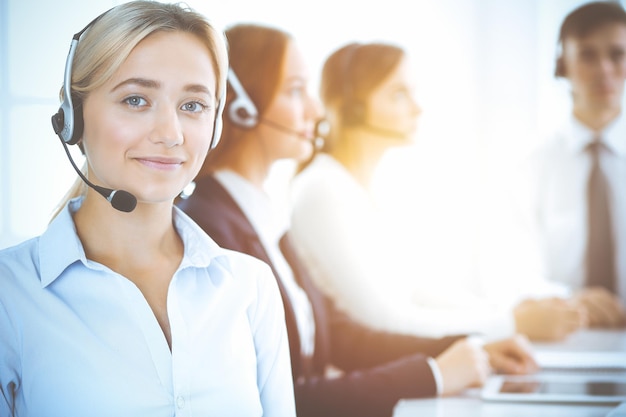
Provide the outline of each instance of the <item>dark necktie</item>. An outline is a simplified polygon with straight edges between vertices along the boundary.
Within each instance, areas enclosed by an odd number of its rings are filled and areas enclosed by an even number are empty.
[[[616,274],[614,247],[610,203],[609,205],[610,193],[609,184],[600,163],[600,155],[605,148],[600,140],[593,140],[587,148],[591,158],[591,167],[587,189],[588,205],[588,237],[586,259],[586,286],[601,286],[615,293]]]

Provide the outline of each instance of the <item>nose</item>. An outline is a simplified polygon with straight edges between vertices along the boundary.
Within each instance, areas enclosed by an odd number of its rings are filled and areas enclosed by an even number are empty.
[[[159,111],[155,112],[154,122],[154,126],[150,135],[150,140],[154,143],[164,144],[168,148],[174,147],[183,143],[184,139],[182,128],[179,117],[177,108],[163,108]]]

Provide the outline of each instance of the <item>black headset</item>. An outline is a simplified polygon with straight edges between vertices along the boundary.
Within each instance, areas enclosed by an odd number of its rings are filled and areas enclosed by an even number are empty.
[[[51,119],[54,131],[65,144],[74,145],[79,141],[83,134],[84,124],[82,106],[82,101],[75,95],[71,91],[72,71],[73,61],[77,46],[82,35],[86,31],[103,16],[109,12],[113,8],[106,11],[94,19],[79,32],[73,36],[66,62],[64,74],[63,95],[63,100],[57,113],[54,114]],[[226,90],[219,101],[214,121],[213,133],[209,149],[213,149],[218,143],[221,135],[222,127],[222,115],[224,106]]]

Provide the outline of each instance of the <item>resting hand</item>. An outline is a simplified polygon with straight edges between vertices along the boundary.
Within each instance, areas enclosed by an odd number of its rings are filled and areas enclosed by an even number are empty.
[[[559,298],[547,298],[538,300],[532,299],[526,300],[520,303],[515,309],[514,314],[517,332],[526,336],[530,339],[536,341],[557,341],[562,340],[572,333],[586,327],[588,318],[586,309],[576,302]]]
[[[618,328],[626,326],[626,311],[619,298],[607,290],[601,287],[595,287],[582,290],[574,297],[574,302],[586,310],[590,327],[609,328]]]
[[[464,389],[475,386],[481,386],[485,382],[491,371],[487,354],[478,343],[473,342],[471,339],[462,339],[453,344],[436,358],[436,361],[442,376],[443,384],[442,395],[447,395],[457,393]]]
[[[539,367],[534,357],[530,343],[526,337],[521,335],[516,336],[487,344],[483,347],[489,355],[490,364],[493,370],[500,373],[513,374],[527,374],[537,371]]]

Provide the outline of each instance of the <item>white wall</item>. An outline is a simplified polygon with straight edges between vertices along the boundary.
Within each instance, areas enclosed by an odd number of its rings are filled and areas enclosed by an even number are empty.
[[[541,140],[541,135],[568,106],[566,88],[552,78],[557,31],[561,18],[581,0],[414,0],[386,0],[378,3],[355,0],[321,0],[305,3],[292,0],[187,0],[189,4],[223,26],[236,22],[255,21],[276,25],[293,33],[308,55],[314,86],[324,57],[343,43],[354,40],[385,40],[399,42],[412,53],[418,84],[418,95],[425,110],[415,151],[395,156],[408,165],[388,164],[410,169],[403,172],[414,176],[415,195],[437,195],[437,203],[422,203],[424,218],[435,217],[470,236],[477,202],[472,201],[485,178],[499,163],[521,155]],[[74,179],[75,175],[50,125],[50,117],[58,108],[58,94],[71,37],[97,15],[121,1],[99,0],[78,3],[73,0],[0,0],[0,248],[14,244],[43,231],[54,208]],[[397,173],[383,167],[381,178],[392,178]],[[396,193],[407,193],[404,187]]]

